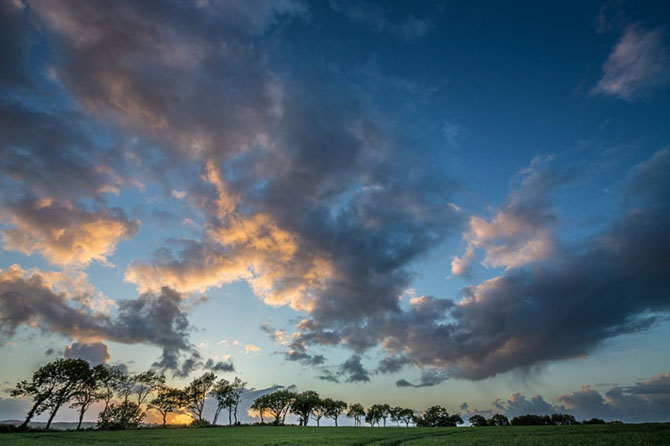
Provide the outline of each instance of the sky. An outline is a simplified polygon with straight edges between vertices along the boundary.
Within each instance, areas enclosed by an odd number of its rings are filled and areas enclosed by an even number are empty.
[[[28,402],[10,398],[9,390],[41,365],[61,357],[123,365],[135,373],[154,367],[178,387],[208,370],[228,379],[239,375],[256,393],[288,385],[366,406],[381,402],[419,409],[438,404],[463,415],[569,412],[580,418],[597,417],[637,422],[670,420],[670,108],[670,3],[654,1],[488,2],[236,0],[122,1],[0,0],[0,419],[23,418]]]

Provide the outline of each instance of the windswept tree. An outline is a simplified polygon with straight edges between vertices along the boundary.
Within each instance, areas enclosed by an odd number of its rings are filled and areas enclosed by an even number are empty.
[[[226,408],[228,411],[229,425],[233,424],[232,419],[234,415],[235,424],[238,424],[237,413],[242,393],[246,385],[239,377],[235,377],[235,379],[231,382],[225,379],[221,379],[215,383],[210,393],[210,395],[217,400],[217,407],[212,424],[216,424],[219,415],[222,409]]]
[[[156,390],[156,395],[149,403],[148,407],[157,411],[162,415],[162,426],[166,427],[168,414],[175,411],[181,407],[182,407],[182,395],[181,390],[163,385]]]
[[[335,427],[338,427],[338,419],[341,414],[347,409],[347,402],[339,400],[333,400],[328,398],[324,400],[325,409],[325,416],[334,420]]]
[[[103,364],[94,367],[99,386],[99,393],[100,399],[104,401],[105,405],[103,411],[107,409],[117,392],[121,390],[123,383],[127,383],[128,379],[127,375],[121,367],[115,366],[110,366]]]
[[[238,420],[237,415],[242,393],[243,393],[246,387],[247,383],[243,381],[238,377],[235,377],[232,383],[232,389],[228,396],[228,398],[226,406],[229,411],[229,424],[230,422],[230,412],[232,411],[234,419],[234,423],[238,425]]]
[[[100,378],[106,374],[106,370],[100,365],[88,370],[87,375],[82,381],[80,385],[73,395],[72,398],[73,401],[70,407],[79,411],[78,425],[76,429],[80,431],[85,413],[91,405],[102,398],[102,395],[100,391]]]
[[[143,404],[150,393],[159,388],[165,384],[165,376],[152,370],[151,370],[134,375],[131,379],[133,386],[133,390],[137,397],[137,403],[140,407]]]
[[[295,395],[290,407],[291,412],[297,415],[301,426],[307,426],[310,417],[315,406],[320,403],[321,399],[318,393],[314,391],[305,391]]]
[[[210,396],[214,397],[217,401],[217,405],[212,423],[216,426],[220,412],[227,406],[229,394],[232,392],[232,384],[227,379],[223,378],[215,383],[212,388],[210,392]],[[230,410],[229,412],[229,425],[230,423]]]
[[[366,412],[364,407],[359,403],[355,403],[350,405],[346,414],[349,417],[354,419],[354,426],[361,426],[361,418],[366,416]]]
[[[195,419],[194,422],[199,424],[203,424],[203,415],[205,400],[210,390],[216,379],[216,375],[210,371],[201,376],[193,379],[182,391],[182,399],[184,407],[190,412]]]
[[[79,359],[61,359],[54,362],[55,365],[53,378],[56,382],[56,386],[52,390],[51,395],[44,401],[45,409],[51,411],[45,429],[49,429],[57,412],[64,404],[68,403],[90,377],[91,373],[90,366],[85,360]]]
[[[25,428],[34,416],[40,414],[45,411],[47,402],[60,384],[60,375],[58,371],[60,364],[60,360],[46,364],[33,373],[31,381],[24,380],[19,382],[10,394],[13,397],[25,397],[33,399],[33,404],[20,428]]]

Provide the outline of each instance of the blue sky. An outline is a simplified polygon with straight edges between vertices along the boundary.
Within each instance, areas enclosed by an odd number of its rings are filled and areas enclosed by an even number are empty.
[[[0,64],[0,303],[1,328],[2,385],[8,389],[40,365],[59,356],[126,364],[131,370],[162,369],[177,386],[216,364],[234,366],[235,372],[257,389],[291,385],[367,405],[382,401],[420,409],[438,403],[461,413],[569,410],[575,414],[636,421],[667,419],[670,394],[668,300],[670,127],[670,7],[662,2],[378,2],[366,1],[174,2],[158,6],[134,2],[3,1],[1,47],[7,57]],[[21,417],[21,404],[0,395],[0,418]]]

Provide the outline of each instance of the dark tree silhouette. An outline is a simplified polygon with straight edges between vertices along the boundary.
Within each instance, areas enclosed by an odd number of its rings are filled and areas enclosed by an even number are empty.
[[[168,413],[173,412],[181,407],[183,402],[181,390],[163,385],[157,389],[156,395],[149,403],[148,407],[156,410],[161,414],[163,427],[166,427]]]
[[[290,408],[291,412],[297,415],[299,418],[300,425],[307,426],[310,417],[314,408],[320,403],[321,399],[318,393],[314,391],[305,391],[295,395]]]
[[[347,416],[353,418],[355,426],[361,426],[361,417],[365,417],[366,413],[365,409],[360,403],[355,403],[350,405],[347,412]]]

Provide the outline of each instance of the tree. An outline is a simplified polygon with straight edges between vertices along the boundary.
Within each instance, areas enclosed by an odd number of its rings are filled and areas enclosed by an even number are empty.
[[[242,393],[243,393],[247,383],[242,381],[239,377],[235,377],[232,383],[232,389],[230,393],[228,398],[227,405],[229,412],[229,423],[230,421],[230,412],[232,408],[235,424],[238,424],[237,414],[240,401]]]
[[[159,388],[165,384],[165,376],[152,370],[150,370],[145,372],[134,375],[131,379],[133,384],[133,388],[136,393],[138,406],[142,405],[150,393]]]
[[[347,402],[339,400],[334,400],[327,398],[324,402],[326,409],[325,416],[333,419],[336,427],[338,427],[338,418],[344,411],[347,407]]]
[[[216,425],[220,413],[223,408],[227,407],[228,401],[229,396],[232,391],[232,383],[225,379],[221,379],[214,384],[212,389],[210,392],[210,396],[214,397],[217,402],[217,406],[213,420],[212,424]],[[231,424],[230,415],[230,409],[229,412],[229,424]]]
[[[99,395],[101,400],[105,401],[105,406],[103,410],[107,408],[117,392],[122,388],[122,384],[128,381],[128,377],[124,370],[117,366],[109,366],[102,364],[94,367],[99,386]]]
[[[167,414],[172,412],[181,407],[182,403],[182,395],[181,390],[164,385],[158,388],[156,396],[149,403],[149,408],[157,410],[162,416],[162,426],[166,428]]]
[[[389,416],[390,416],[390,412],[391,408],[389,404],[382,404],[381,407],[381,417],[383,421],[383,426],[386,427],[386,421]]]
[[[61,359],[54,362],[56,364],[53,379],[57,382],[51,393],[44,403],[46,409],[50,410],[50,414],[45,429],[49,429],[55,416],[62,405],[70,401],[74,395],[86,381],[90,375],[90,366],[85,360],[79,359]]]
[[[307,426],[312,411],[316,405],[320,403],[321,399],[318,393],[314,391],[305,391],[295,395],[290,407],[291,412],[299,416],[299,422],[301,426]]]
[[[551,420],[553,424],[560,425],[574,425],[579,423],[573,415],[567,414],[555,413],[551,415]]]
[[[270,413],[275,419],[273,424],[284,424],[286,415],[288,413],[291,404],[295,397],[295,392],[287,389],[282,389],[262,396],[259,398],[263,399],[262,405],[264,406],[266,411]]]
[[[267,399],[263,396],[256,398],[250,407],[253,410],[259,411],[259,415],[261,419],[261,424],[264,424],[264,414],[267,409]]]
[[[476,415],[471,416],[468,421],[470,422],[472,426],[479,427],[488,426],[489,424],[488,420],[483,416],[478,414],[474,414]]]
[[[105,373],[104,368],[97,366],[92,369],[89,368],[86,377],[82,379],[82,383],[72,397],[74,401],[70,406],[73,409],[79,408],[79,416],[77,430],[81,429],[83,418],[90,405],[102,398],[99,391],[100,381],[100,375]]]
[[[405,423],[407,428],[408,426],[409,428],[409,423],[416,422],[416,418],[412,409],[404,408],[406,409],[402,409],[399,415],[399,420]]]
[[[400,424],[400,415],[403,409],[402,407],[397,406],[395,407],[390,408],[389,413],[391,421],[396,423],[399,428]]]
[[[430,407],[424,411],[423,416],[418,420],[418,425],[422,426],[437,427],[454,427],[458,424],[462,424],[463,420],[459,414],[457,414],[450,416],[445,408],[438,405]]]
[[[124,400],[118,403],[110,403],[107,408],[102,411],[99,415],[98,425],[100,429],[122,429],[135,428],[139,426],[145,415],[141,408],[136,402],[128,400]]]
[[[499,414],[495,414],[489,421],[489,425],[494,426],[509,426],[510,424],[509,420],[508,419],[505,415]]]
[[[182,401],[183,406],[189,411],[198,423],[203,422],[203,415],[205,400],[216,378],[215,374],[211,372],[207,372],[201,376],[193,379],[190,384],[181,391]]]
[[[312,414],[311,412],[312,417],[316,422],[318,428],[320,425],[320,419],[325,416],[328,409],[329,402],[332,402],[332,399],[325,399],[319,401],[312,409]]]
[[[365,408],[359,403],[355,403],[350,405],[346,415],[354,419],[355,426],[361,426],[361,417],[364,417],[366,414]]]
[[[10,394],[13,397],[28,397],[33,399],[33,405],[27,415],[25,420],[20,427],[25,429],[33,416],[41,414],[46,408],[45,403],[50,399],[60,382],[58,370],[60,360],[45,365],[41,367],[33,373],[32,380],[30,381],[23,380],[17,384]]]
[[[384,414],[384,409],[385,411],[384,405],[380,404],[373,404],[368,410],[365,416],[365,421],[371,425],[372,428],[376,423],[378,426]]]

